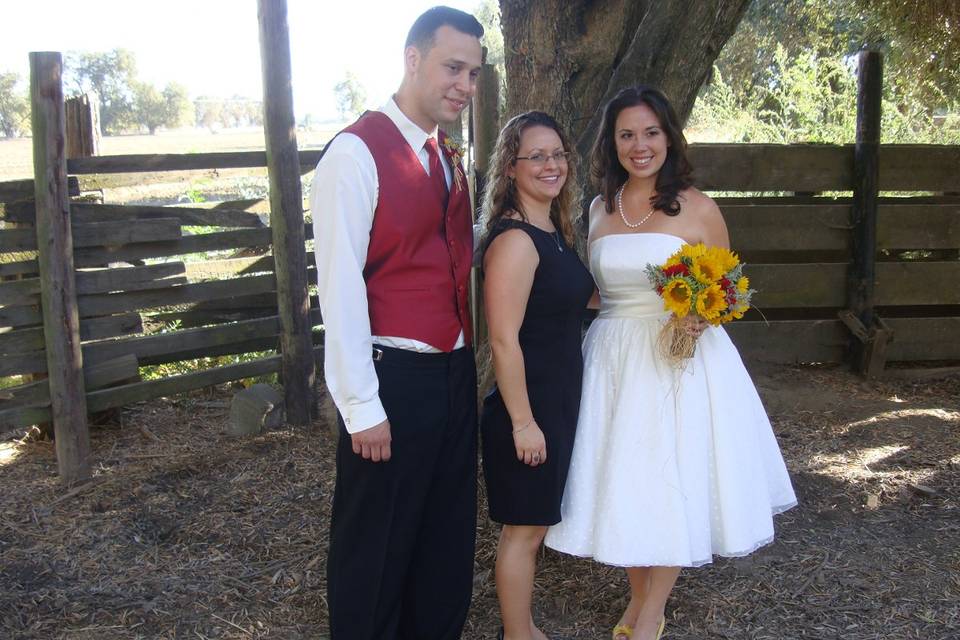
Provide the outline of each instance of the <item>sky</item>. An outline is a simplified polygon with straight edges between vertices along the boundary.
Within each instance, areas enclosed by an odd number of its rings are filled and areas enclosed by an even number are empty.
[[[29,81],[29,51],[107,51],[117,48],[128,48],[136,54],[139,78],[161,87],[174,80],[186,86],[192,98],[204,95],[227,97],[235,95],[262,98],[262,89],[256,0],[167,0],[161,2],[138,0],[7,0],[3,9],[4,27],[0,32],[0,72],[11,71],[19,73],[26,87]],[[350,71],[356,74],[367,91],[369,107],[378,107],[396,90],[402,76],[402,51],[407,31],[417,16],[440,0],[287,0],[290,35],[295,112],[298,120],[308,113],[321,120],[337,118],[333,88]],[[475,9],[480,0],[445,0],[444,4],[468,11]]]

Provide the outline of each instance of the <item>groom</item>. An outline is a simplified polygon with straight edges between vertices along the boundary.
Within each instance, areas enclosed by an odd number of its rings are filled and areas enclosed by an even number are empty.
[[[320,304],[325,324],[325,381],[341,416],[327,574],[331,640],[403,639],[408,640],[454,640],[460,636],[471,598],[476,514],[476,377],[467,294],[472,252],[472,221],[469,196],[458,149],[437,126],[455,120],[474,94],[480,65],[482,27],[472,15],[447,7],[433,7],[418,18],[408,33],[404,55],[404,76],[398,91],[380,110],[366,113],[329,143],[315,174],[311,195]]]

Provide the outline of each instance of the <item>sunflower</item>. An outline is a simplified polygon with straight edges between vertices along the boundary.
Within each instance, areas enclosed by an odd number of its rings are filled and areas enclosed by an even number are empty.
[[[724,293],[718,284],[713,284],[702,291],[698,294],[695,305],[697,313],[707,321],[715,321],[727,308],[727,304]]]
[[[749,288],[749,280],[747,276],[743,276],[736,282],[736,288],[738,292],[742,293],[746,293]]]
[[[724,314],[717,319],[717,324],[726,323],[735,320],[741,319],[744,315],[748,307],[744,306],[737,306],[731,308]]]
[[[738,256],[730,250],[720,247],[712,247],[708,249],[707,254],[718,266],[723,274],[728,273],[740,263]]]
[[[675,256],[679,256],[680,259],[686,258],[690,260],[691,262],[706,254],[708,250],[706,246],[702,243],[699,243],[695,245],[684,244],[680,249]]]
[[[707,285],[714,283],[720,280],[725,273],[721,260],[708,253],[692,260],[691,272],[698,282]]]
[[[692,294],[693,293],[690,284],[680,277],[669,282],[664,286],[662,294],[664,302],[664,308],[678,317],[684,317],[689,313]]]

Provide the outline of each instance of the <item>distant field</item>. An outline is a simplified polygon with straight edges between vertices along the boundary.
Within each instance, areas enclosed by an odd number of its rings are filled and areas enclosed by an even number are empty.
[[[102,139],[101,155],[153,154],[158,153],[193,153],[256,150],[264,148],[264,136],[262,130],[226,130],[213,134],[205,130],[178,130],[170,132],[161,132],[156,135],[107,136]],[[0,181],[28,178],[32,177],[32,140],[28,138],[12,139],[0,139]],[[338,129],[323,129],[301,130],[297,131],[298,145],[302,149],[319,147],[333,136]]]
[[[106,203],[168,204],[191,201],[196,202],[265,196],[267,189],[266,169],[227,169],[229,170],[184,171],[143,174],[115,174],[108,176],[81,176],[80,184],[83,191],[99,190]],[[155,135],[108,136],[102,139],[101,155],[193,153],[263,150],[265,145],[262,130],[226,130],[213,134],[205,130],[190,129],[159,133]],[[32,138],[0,139],[0,181],[32,178]],[[299,149],[319,148],[337,132],[338,128],[298,130],[297,136]]]
[[[207,202],[266,197],[268,190],[268,181],[265,169],[248,169],[160,172],[145,174],[119,174],[80,176],[81,191],[98,192],[105,203],[162,205]],[[102,139],[101,155],[189,153],[263,150],[264,140],[262,129],[222,130],[214,134],[202,129],[182,129],[173,131],[163,131],[154,136],[146,135],[109,136]],[[0,138],[0,181],[32,178],[32,138],[11,139]],[[333,126],[297,131],[299,149],[318,149],[339,130],[340,126]],[[688,137],[692,141],[715,141],[713,132],[689,130]]]

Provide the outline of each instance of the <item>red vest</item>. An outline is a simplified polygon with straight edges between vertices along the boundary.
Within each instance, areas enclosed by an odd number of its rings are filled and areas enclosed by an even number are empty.
[[[443,351],[452,350],[462,328],[468,346],[472,339],[468,297],[473,248],[472,218],[466,179],[461,165],[451,158],[445,133],[439,132],[440,146],[455,174],[446,209],[417,156],[390,118],[383,113],[370,111],[345,130],[359,137],[368,147],[376,164],[379,190],[364,271],[372,334],[419,340]]]

